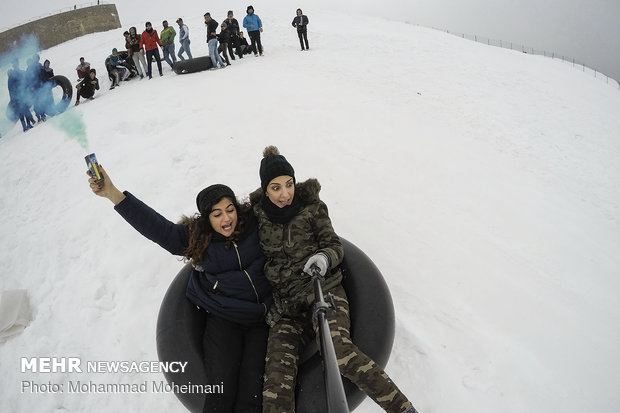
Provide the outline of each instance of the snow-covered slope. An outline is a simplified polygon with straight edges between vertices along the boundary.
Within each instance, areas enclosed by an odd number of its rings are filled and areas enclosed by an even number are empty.
[[[35,319],[23,333],[0,346],[0,412],[184,412],[173,394],[150,392],[143,394],[34,394],[22,390],[22,382],[61,384],[69,382],[134,383],[162,379],[161,374],[21,373],[20,357],[79,357],[84,360],[156,361],[155,324],[161,298],[182,263],[134,231],[114,212],[110,203],[89,192],[83,156],[94,151],[118,187],[129,190],[172,220],[195,211],[195,194],[210,183],[224,182],[243,195],[259,186],[258,167],[263,147],[274,143],[294,166],[299,180],[317,176],[336,231],[363,249],[383,272],[394,296],[397,323],[396,341],[387,371],[422,412],[615,412],[619,404],[620,320],[620,236],[618,179],[620,175],[620,92],[599,80],[554,60],[481,45],[433,30],[374,18],[301,7],[310,16],[310,52],[299,52],[297,36],[290,24],[297,6],[277,1],[254,6],[264,23],[265,57],[236,60],[228,69],[176,76],[164,62],[164,77],[131,81],[109,92],[103,62],[113,47],[123,47],[122,30],[150,19],[158,31],[162,20],[183,16],[190,28],[194,56],[207,55],[201,7],[157,4],[147,17],[138,9],[120,9],[123,29],[90,35],[41,52],[42,60],[49,58],[56,73],[72,78],[80,55],[99,70],[102,88],[95,98],[23,134],[18,125],[0,138],[0,290],[27,289]],[[219,22],[231,8],[240,20],[245,14],[246,3],[213,1],[209,10]],[[363,413],[380,411],[368,400],[357,410]],[[9,100],[5,89],[0,90],[0,104]],[[7,83],[5,66],[0,81]]]

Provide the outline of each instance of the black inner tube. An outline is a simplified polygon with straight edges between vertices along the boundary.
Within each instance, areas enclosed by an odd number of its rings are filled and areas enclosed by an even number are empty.
[[[366,254],[350,242],[341,238],[345,253],[342,269],[345,276],[343,283],[349,300],[351,315],[351,336],[356,345],[382,368],[386,366],[393,345],[395,325],[393,303],[388,287],[379,270]],[[185,296],[186,286],[192,270],[191,264],[186,264],[172,282],[163,299],[158,316],[156,337],[159,360],[163,362],[180,361],[188,362],[184,373],[163,373],[167,381],[178,385],[189,384],[205,384],[207,379],[203,364],[202,336],[206,317],[204,312],[189,302]],[[296,394],[296,412],[301,413],[327,412],[321,359],[314,340],[302,353],[300,357]],[[174,393],[189,411],[198,413],[202,411],[206,395],[197,393]],[[365,394],[349,381],[343,378],[349,408],[353,410],[364,400]]]
[[[49,113],[52,115],[64,112],[72,101],[73,91],[73,87],[69,79],[61,75],[57,75],[52,78],[56,86],[60,86],[62,89],[62,98],[58,102],[54,102],[53,109],[50,109],[55,113]]]
[[[209,56],[203,56],[195,58],[182,60],[177,61],[173,66],[173,70],[176,74],[180,74],[193,73],[202,71],[207,70],[213,67],[212,61]]]

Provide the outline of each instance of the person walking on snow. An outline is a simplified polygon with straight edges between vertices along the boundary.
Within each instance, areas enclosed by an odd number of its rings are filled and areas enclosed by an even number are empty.
[[[29,107],[24,103],[25,97],[25,85],[24,80],[26,72],[19,69],[19,62],[16,58],[12,63],[12,68],[8,72],[8,90],[10,99],[9,106],[20,120],[24,132],[25,132],[32,128],[34,123]]]
[[[146,30],[141,34],[140,43],[141,54],[146,50],[147,70],[148,79],[152,79],[152,58],[155,58],[160,76],[163,76],[161,61],[158,46],[162,47],[162,45],[157,32],[152,26],[150,22],[146,22]]]
[[[50,66],[51,62],[46,59],[43,64],[43,68],[40,73],[40,79],[41,83],[35,103],[34,109],[40,118],[41,121],[46,121],[48,115],[54,115],[54,101],[52,89],[55,86],[53,69]]]
[[[302,10],[299,7],[296,11],[296,16],[292,22],[292,26],[296,28],[300,43],[302,52],[303,51],[309,48],[307,36],[307,26],[309,22],[308,17],[303,14]],[[303,47],[305,42],[305,48]]]
[[[183,22],[183,18],[178,18],[176,21],[179,26],[179,39],[181,47],[180,47],[178,52],[178,56],[181,61],[186,59],[183,56],[184,51],[186,53],[188,58],[192,60],[192,55],[190,49],[189,29]]]
[[[126,39],[126,47],[136,67],[141,79],[142,79],[147,72],[146,60],[141,50],[140,44],[141,36],[137,34],[137,30],[136,27],[131,27],[129,30],[129,35]]]
[[[263,49],[260,37],[260,34],[263,30],[262,26],[262,22],[258,15],[254,14],[253,6],[249,5],[246,11],[247,14],[243,21],[244,28],[246,28],[251,41],[251,46],[255,56],[258,56],[258,54],[263,55]]]
[[[223,53],[223,58],[227,66],[231,64],[228,55],[228,48],[230,40],[230,32],[226,23],[224,21],[221,25],[221,32],[217,35],[217,39],[219,43],[218,50],[217,48],[218,53]],[[230,56],[234,59],[233,55]]]
[[[165,19],[162,23],[164,28],[161,33],[161,38],[164,60],[170,65],[171,69],[176,61],[174,40],[176,36],[176,32],[173,27],[169,26],[167,21]]]
[[[205,25],[207,26],[207,40],[209,51],[209,55],[211,59],[213,65],[212,69],[217,69],[218,65],[222,68],[227,67],[218,52],[218,43],[217,36],[218,22],[211,18],[210,12],[204,14]]]

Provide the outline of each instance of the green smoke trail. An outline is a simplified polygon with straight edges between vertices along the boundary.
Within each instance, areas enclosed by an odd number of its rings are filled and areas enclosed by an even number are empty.
[[[74,110],[68,110],[50,119],[47,123],[51,123],[56,128],[64,132],[69,139],[77,141],[83,149],[88,149],[88,143],[86,131],[86,127],[81,112]]]

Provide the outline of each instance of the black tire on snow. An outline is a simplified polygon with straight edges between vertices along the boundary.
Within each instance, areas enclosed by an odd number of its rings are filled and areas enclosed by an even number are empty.
[[[379,270],[366,254],[350,242],[340,238],[346,254],[342,269],[345,276],[343,283],[349,300],[351,317],[351,335],[354,343],[366,354],[384,369],[393,346],[395,323],[393,302],[387,285]],[[171,283],[163,299],[158,316],[156,333],[157,349],[159,360],[163,362],[180,361],[188,361],[184,373],[164,373],[165,379],[178,385],[189,384],[208,384],[203,363],[202,337],[206,318],[205,312],[189,302],[185,295],[187,284],[192,271],[192,265],[186,264]],[[315,339],[300,355],[296,400],[298,413],[328,412],[325,397],[325,388],[321,359]],[[190,412],[202,412],[205,399],[204,393],[174,393]],[[364,400],[365,394],[349,381],[343,378],[349,409],[353,410]]]
[[[195,58],[177,61],[173,66],[173,70],[176,74],[180,74],[193,73],[202,71],[207,70],[213,67],[212,61],[209,56],[204,56]]]

